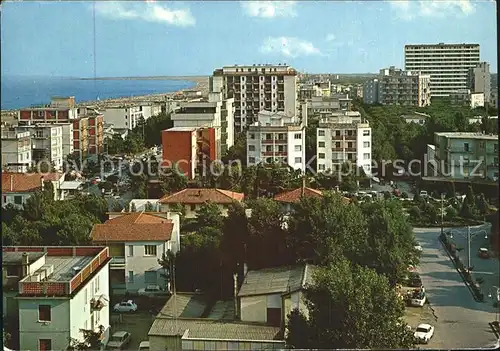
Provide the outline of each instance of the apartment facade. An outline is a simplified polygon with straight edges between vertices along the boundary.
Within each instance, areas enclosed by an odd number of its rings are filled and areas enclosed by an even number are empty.
[[[247,138],[247,166],[253,166],[261,163],[266,164],[277,163],[287,165],[296,170],[300,170],[305,173],[305,128],[301,121],[295,116],[287,116],[282,113],[274,113],[266,111],[259,112],[258,122],[249,126],[246,134]]]
[[[476,67],[470,68],[468,73],[469,85],[468,87],[471,91],[471,93],[483,93],[483,95],[485,102],[489,102],[491,95],[491,82],[490,67],[489,63],[485,62],[481,62]]]
[[[234,98],[235,110],[235,127],[236,131],[243,131],[245,127],[258,121],[258,111],[282,112],[288,116],[292,116],[296,114],[298,109],[297,99],[298,95],[297,90],[297,71],[291,67],[286,65],[263,65],[241,66],[236,65],[234,66],[228,66],[215,70],[210,80],[210,91],[217,92],[222,92],[224,99],[230,98]]]
[[[180,108],[171,115],[174,127],[207,127],[215,129],[215,136],[217,143],[217,154],[222,156],[234,143],[234,98],[223,100],[222,93],[210,93],[207,100],[187,102],[180,103]]]
[[[189,179],[194,179],[198,173],[209,170],[212,161],[220,160],[220,142],[217,144],[216,133],[216,128],[188,127],[175,127],[162,131],[162,148],[163,166],[169,168],[169,167],[176,168]]]
[[[109,213],[109,219],[105,223],[94,225],[91,234],[92,240],[95,245],[105,245],[109,247],[111,260],[110,265],[110,286],[114,293],[135,292],[151,284],[167,288],[169,282],[162,277],[163,269],[158,263],[158,259],[169,250],[176,254],[180,249],[180,229],[179,214],[173,213],[134,212],[130,213],[120,213]]]
[[[109,256],[107,247],[3,247],[2,267],[3,273],[3,297],[6,308],[4,314],[13,332],[19,332],[19,350],[67,350],[70,338],[83,340],[82,329],[97,331],[100,325],[104,327],[102,338],[103,347],[107,342],[110,328],[109,317]]]
[[[366,104],[373,104],[378,103],[379,99],[379,80],[376,78],[372,79],[371,79],[364,83],[363,90],[363,102]]]
[[[415,106],[422,107],[430,105],[431,92],[430,91],[430,76],[416,72],[404,71],[393,66],[387,69],[381,69],[379,74],[378,83],[379,92],[378,93],[378,103],[385,105],[396,105]]]
[[[498,135],[488,135],[475,133],[447,132],[434,133],[434,157],[428,155],[428,159],[433,165],[439,175],[459,179],[471,179],[476,178],[494,180],[498,180],[499,168],[498,139]]]
[[[326,97],[313,97],[307,100],[307,105],[308,115],[313,116],[318,116],[320,119],[334,113],[341,111],[347,111],[351,109],[352,101],[347,94],[336,94]]]
[[[14,172],[18,172],[22,173],[27,172],[32,163],[32,141],[30,132],[26,131],[22,132],[15,129],[2,128],[1,133],[1,145],[2,165],[2,169]]]
[[[476,67],[480,61],[480,45],[467,43],[459,44],[450,44],[440,43],[438,44],[419,44],[405,45],[405,70],[420,72],[431,77],[430,85],[431,95],[435,97],[449,96],[453,91],[467,89],[469,85],[469,69]]]
[[[20,127],[21,130],[28,131],[31,133],[32,145],[32,161],[36,164],[42,161],[46,161],[51,162],[56,170],[62,170],[64,157],[63,148],[63,129],[61,125],[44,124],[42,125],[38,125],[27,128]]]
[[[352,120],[348,122],[345,120],[331,121],[321,121],[317,130],[317,171],[322,173],[340,170],[342,164],[349,162],[358,168],[362,167],[366,175],[371,176],[372,158],[372,142],[371,129],[368,123],[364,123]]]

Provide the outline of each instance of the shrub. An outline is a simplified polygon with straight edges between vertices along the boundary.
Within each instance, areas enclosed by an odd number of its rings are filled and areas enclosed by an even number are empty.
[[[403,192],[402,191],[401,198],[403,199],[407,199],[409,197],[408,194],[409,193]]]

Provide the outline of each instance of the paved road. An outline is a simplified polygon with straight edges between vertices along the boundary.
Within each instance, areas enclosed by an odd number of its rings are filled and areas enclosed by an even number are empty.
[[[419,270],[428,298],[437,320],[430,321],[435,327],[435,335],[432,341],[422,348],[468,348],[491,347],[498,341],[487,323],[495,320],[495,315],[492,303],[479,303],[474,300],[469,290],[456,270],[438,239],[440,229],[429,229],[415,228],[416,238],[423,249]]]

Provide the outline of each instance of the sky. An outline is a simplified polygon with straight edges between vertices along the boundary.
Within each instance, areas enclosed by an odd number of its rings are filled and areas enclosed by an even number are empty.
[[[496,5],[494,0],[474,1],[470,0],[332,1],[145,1],[95,1],[95,39],[96,77],[184,75],[206,75],[223,66],[238,64],[287,63],[303,73],[374,73],[383,68],[393,66],[404,68],[404,45],[427,43],[479,43],[481,47],[481,60],[489,62],[492,73],[497,71]],[[77,77],[94,77],[93,1],[53,1],[47,2],[25,1],[6,1],[1,6],[1,75]]]

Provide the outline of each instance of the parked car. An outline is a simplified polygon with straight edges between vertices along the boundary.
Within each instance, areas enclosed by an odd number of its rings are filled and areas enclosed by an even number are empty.
[[[486,248],[480,248],[478,252],[478,256],[481,258],[485,258],[486,259],[490,257],[489,252],[490,251]]]
[[[420,276],[416,273],[411,273],[409,276],[408,286],[413,287],[420,287],[422,286],[422,282]]]
[[[118,331],[114,333],[113,333],[108,342],[106,347],[111,350],[120,350],[125,348],[129,343],[131,339],[131,335],[129,332],[123,331]]]
[[[420,343],[428,343],[431,338],[433,337],[434,331],[434,327],[428,324],[420,324],[416,329],[416,330],[414,334],[415,339]]]
[[[149,285],[145,287],[147,288],[138,289],[140,290],[138,292],[139,296],[152,296],[165,295],[166,293],[165,291],[160,288],[160,286],[156,285]]]
[[[420,191],[419,195],[421,196],[419,197],[428,197],[428,192],[424,190]]]
[[[139,351],[149,351],[150,347],[149,345],[149,341],[142,341],[139,346]]]
[[[410,306],[417,307],[423,307],[426,301],[426,296],[424,291],[420,290],[421,291],[418,290],[414,291],[409,301]]]
[[[119,303],[115,304],[114,308],[113,309],[114,312],[122,312],[120,313],[129,312],[133,312],[137,311],[138,306],[131,300],[127,300],[129,301],[123,301]]]
[[[415,246],[414,247],[416,250],[421,252],[422,250],[422,249],[421,245],[417,242]]]

